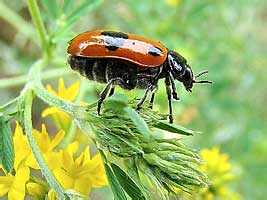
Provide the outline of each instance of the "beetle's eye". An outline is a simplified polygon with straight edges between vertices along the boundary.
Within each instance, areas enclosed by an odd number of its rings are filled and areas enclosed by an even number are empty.
[[[192,78],[193,77],[190,69],[187,68],[185,71],[185,72],[183,76],[184,80],[186,81],[190,81]]]

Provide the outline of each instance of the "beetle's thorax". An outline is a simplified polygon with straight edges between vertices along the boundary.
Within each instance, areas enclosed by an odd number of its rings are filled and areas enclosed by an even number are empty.
[[[174,78],[175,79],[181,82],[182,82],[186,89],[190,91],[193,86],[194,80],[194,78],[192,70],[190,66],[187,62],[185,58],[176,52],[171,50],[168,50],[168,54],[167,61],[168,62],[167,67],[168,73],[172,73],[171,74]]]

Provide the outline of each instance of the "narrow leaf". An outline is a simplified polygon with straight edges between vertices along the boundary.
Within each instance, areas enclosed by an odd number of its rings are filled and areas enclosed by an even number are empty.
[[[14,162],[14,147],[12,137],[12,132],[8,124],[5,120],[4,116],[0,116],[0,131],[1,129],[0,136],[0,160],[3,167],[6,171],[7,172],[11,172],[13,168]]]
[[[132,199],[145,200],[145,195],[134,181],[118,166],[113,163],[112,162],[111,166],[117,178],[120,183],[120,184],[127,193]]]
[[[198,133],[194,131],[193,131],[181,126],[174,124],[170,124],[165,122],[157,121],[153,126],[162,130],[164,130],[174,133],[185,135],[189,136],[195,134],[193,133]]]
[[[145,122],[132,108],[127,107],[125,108],[124,109],[130,118],[134,123],[141,134],[142,133],[147,139],[150,135],[151,137],[151,132],[148,126]]]
[[[90,13],[90,11],[91,11],[100,5],[103,1],[104,0],[93,0],[95,1],[89,0],[84,0],[67,18],[66,28],[68,28],[73,25],[76,21],[80,20],[80,16],[81,17],[85,15]]]
[[[56,0],[44,0],[42,1],[41,1],[46,10],[49,15],[50,18],[52,19],[56,19],[58,15],[58,9],[59,11],[58,7],[57,2]]]
[[[104,165],[105,169],[109,182],[111,189],[114,195],[115,200],[127,200],[126,196],[124,191],[119,183],[119,182],[109,165],[105,163]]]
[[[64,14],[68,13],[72,7],[74,2],[73,0],[64,0],[63,9]]]

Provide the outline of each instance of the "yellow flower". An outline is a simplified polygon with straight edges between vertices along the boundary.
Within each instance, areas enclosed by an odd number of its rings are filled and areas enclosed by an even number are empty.
[[[16,123],[16,127],[14,133],[13,140],[15,149],[14,147],[15,154],[14,165],[15,170],[17,167],[18,169],[19,164],[27,158],[31,153],[31,151],[26,137],[21,127],[17,121]]]
[[[54,170],[55,175],[58,180],[65,189],[71,189],[75,190],[81,194],[85,195],[89,194],[92,188],[98,188],[107,185],[107,180],[102,162],[101,158],[99,154],[96,155],[90,160],[89,147],[85,148],[85,150],[81,153],[79,157],[75,159],[74,156],[76,150],[75,144],[74,146],[61,151],[63,159],[63,163],[62,167]]]
[[[180,0],[165,0],[166,4],[170,6],[177,6],[180,2]]]
[[[50,139],[46,129],[46,127],[43,123],[41,132],[37,131],[38,130],[33,130],[33,133],[35,137],[35,139],[42,154],[50,169],[52,170],[57,167],[61,165],[62,161],[60,153],[55,151],[54,150],[59,143],[60,143],[64,136],[65,132],[61,130],[57,133],[53,139]],[[26,165],[27,165],[35,169],[39,169],[39,167],[32,153],[27,157],[26,161]]]
[[[210,150],[209,149],[205,149],[201,150],[200,154],[202,158],[205,162],[200,166],[203,172],[205,172],[208,176],[211,182],[211,186],[209,188],[205,188],[200,191],[201,195],[202,195],[202,199],[215,199],[212,197],[220,197],[224,199],[233,199],[231,198],[235,193],[233,192],[227,187],[229,182],[233,181],[236,177],[231,170],[232,170],[232,166],[230,162],[229,161],[229,156],[226,154],[221,154],[218,147],[215,147]]]
[[[50,190],[48,193],[46,200],[58,200],[56,195],[54,191],[55,190]]]
[[[77,81],[67,88],[65,87],[64,80],[61,78],[60,77],[58,84],[58,90],[57,92],[52,89],[51,85],[48,84],[46,87],[49,92],[53,95],[63,99],[66,100],[72,101],[77,97],[79,90],[79,85],[80,85],[79,81]],[[51,116],[52,118],[59,128],[65,130],[65,131],[69,129],[71,118],[68,114],[60,110],[55,107],[47,107],[42,113],[42,117]]]
[[[26,184],[27,194],[29,195],[34,199],[45,199],[45,195],[46,195],[48,191],[48,187],[47,185],[34,182],[29,182]]]
[[[10,173],[9,173],[5,176],[0,176],[0,197],[4,196],[7,192],[8,199],[11,200],[23,200],[25,195],[25,185],[29,178],[30,172],[29,168],[26,166],[22,164],[18,166],[18,167],[16,170],[15,175],[13,175]]]

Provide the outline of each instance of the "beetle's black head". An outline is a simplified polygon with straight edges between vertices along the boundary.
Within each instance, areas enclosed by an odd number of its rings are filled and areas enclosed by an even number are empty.
[[[174,78],[182,82],[186,90],[191,92],[191,90],[193,86],[194,83],[213,83],[210,81],[205,80],[197,81],[194,79],[204,74],[208,73],[208,71],[205,71],[201,72],[194,76],[192,70],[190,66],[187,62],[185,58],[176,52],[174,51],[169,51],[168,54],[168,64],[170,68],[170,71]]]

